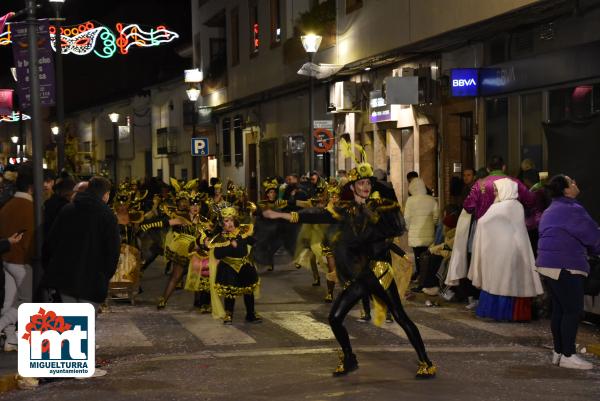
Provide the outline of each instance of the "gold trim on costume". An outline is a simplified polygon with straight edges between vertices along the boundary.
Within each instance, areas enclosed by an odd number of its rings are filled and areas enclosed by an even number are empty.
[[[296,212],[292,212],[294,211],[290,212],[291,217],[290,218],[290,223],[298,223],[299,221],[299,214]]]
[[[379,281],[383,288],[387,290],[394,278],[393,273],[392,267],[391,267],[390,263],[383,261],[377,261],[371,263],[370,267],[373,272]]]

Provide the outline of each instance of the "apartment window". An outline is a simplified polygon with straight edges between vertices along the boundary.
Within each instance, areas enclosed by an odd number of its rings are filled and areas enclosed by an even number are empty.
[[[234,137],[235,162],[235,165],[239,167],[243,164],[243,150],[244,146],[243,141],[243,136],[242,117],[239,115],[235,116],[233,121]]]
[[[275,46],[281,43],[282,34],[281,21],[281,0],[270,0],[271,24],[271,45]]]
[[[237,7],[232,10],[230,15],[231,27],[231,45],[232,43],[231,52],[232,66],[239,64],[240,57],[239,50],[239,8]]]
[[[259,30],[258,11],[258,7],[255,0],[250,2],[249,6],[250,40],[251,38],[250,47],[250,55],[252,56],[258,54],[260,43],[259,35],[260,29]]]
[[[225,165],[231,164],[231,119],[228,117],[223,119],[222,124],[222,137],[223,157],[223,161]]]
[[[357,10],[361,8],[363,5],[363,0],[346,0],[346,12],[347,14]]]

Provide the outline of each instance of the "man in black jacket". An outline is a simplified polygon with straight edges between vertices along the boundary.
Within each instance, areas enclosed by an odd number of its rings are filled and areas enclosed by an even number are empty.
[[[111,186],[109,181],[101,177],[93,177],[89,182],[87,190],[76,195],[73,202],[63,207],[55,221],[48,236],[45,248],[48,264],[44,277],[44,282],[47,287],[57,289],[61,296],[63,302],[89,302],[97,309],[107,296],[109,282],[116,270],[120,251],[120,236],[115,215],[107,205]]]

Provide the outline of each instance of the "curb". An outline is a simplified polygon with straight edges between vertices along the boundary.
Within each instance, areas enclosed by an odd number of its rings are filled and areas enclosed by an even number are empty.
[[[0,394],[1,394],[14,390],[18,389],[17,377],[17,373],[12,373],[14,374],[7,374],[0,377]]]

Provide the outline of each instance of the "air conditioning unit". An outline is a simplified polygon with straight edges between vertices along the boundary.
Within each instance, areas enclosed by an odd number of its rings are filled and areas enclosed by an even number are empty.
[[[165,127],[156,129],[157,145],[157,155],[171,155],[177,153],[177,131],[176,127]]]
[[[341,112],[348,112],[357,111],[355,106],[357,102],[358,92],[358,84],[351,81],[343,81],[337,82],[330,86],[330,101],[327,110],[334,113]]]

